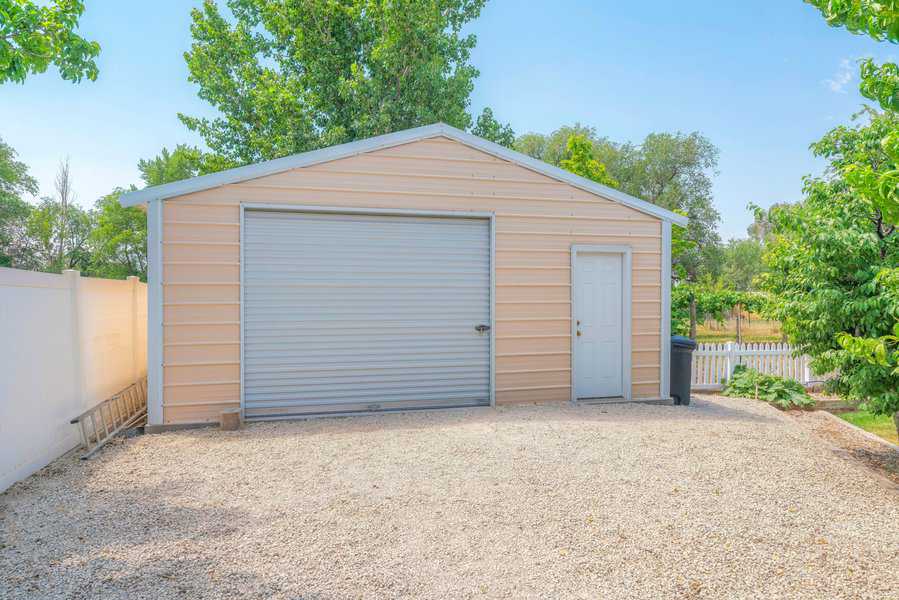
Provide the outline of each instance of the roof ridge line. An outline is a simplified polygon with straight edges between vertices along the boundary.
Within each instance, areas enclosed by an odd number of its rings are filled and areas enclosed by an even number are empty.
[[[251,164],[205,175],[124,193],[118,200],[122,206],[133,206],[147,202],[167,199],[326,162],[439,136],[445,136],[457,142],[573,186],[608,200],[613,201],[658,218],[685,227],[689,219],[684,216],[610,187],[598,183],[439,121],[433,124],[409,129]]]

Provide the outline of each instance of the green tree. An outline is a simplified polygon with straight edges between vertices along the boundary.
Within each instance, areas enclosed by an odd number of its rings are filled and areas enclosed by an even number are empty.
[[[590,141],[592,158],[604,166],[607,176],[618,183],[615,187],[627,193],[689,217],[690,221],[686,231],[674,230],[672,275],[676,282],[715,281],[721,274],[724,256],[717,229],[720,216],[714,207],[711,178],[717,168],[718,150],[708,139],[698,133],[654,133],[647,136],[640,145],[613,142],[596,134],[596,129],[578,124],[562,127],[550,134],[528,133],[517,138],[514,149],[559,167],[566,158],[569,139],[574,138]],[[695,302],[688,310],[689,331],[695,336],[697,313]],[[695,300],[696,293],[683,296]],[[582,151],[586,157],[586,147]]]
[[[119,202],[119,196],[127,190],[118,188],[111,193],[98,200],[95,206],[93,217],[94,224],[90,233],[91,257],[90,272],[98,276],[109,278],[124,278],[134,274],[146,282],[147,274],[147,222],[146,213],[138,207],[123,207]]]
[[[122,207],[119,202],[120,194],[137,188],[131,186],[130,190],[119,187],[97,201],[91,214],[93,225],[89,240],[91,251],[90,272],[100,277],[119,278],[135,275],[145,281],[147,276],[147,219],[145,211],[138,207]],[[161,185],[234,166],[222,157],[202,152],[198,148],[178,143],[172,151],[164,148],[154,157],[137,161],[142,180],[148,186]]]
[[[82,0],[54,0],[49,3],[40,3],[29,0],[0,0],[0,84],[10,81],[22,84],[29,74],[44,73],[52,63],[57,67],[62,78],[76,83],[85,77],[93,81],[99,73],[94,59],[99,55],[100,47],[98,43],[86,40],[74,32],[84,11]]]
[[[199,132],[213,152],[239,165],[440,121],[465,129],[472,125],[467,110],[477,71],[468,61],[477,38],[462,33],[463,25],[477,17],[486,0],[310,0],[302,2],[273,2],[269,0],[227,0],[233,19],[225,18],[214,0],[205,0],[202,7],[192,12],[193,45],[185,55],[191,80],[199,86],[199,96],[217,108],[221,116],[212,119],[178,115],[191,130]]]
[[[204,154],[197,148],[178,143],[171,152],[165,147],[161,150],[160,154],[150,159],[139,159],[138,166],[141,176],[147,186],[153,186],[189,178],[202,173],[205,159]],[[107,198],[117,193],[113,192]]]
[[[847,167],[868,168],[877,173],[897,168],[896,159],[882,147],[881,140],[899,125],[899,118],[893,113],[867,112],[867,122],[851,127],[836,127],[811,148],[815,155],[827,159],[829,165],[824,177],[805,179],[805,199],[797,204],[774,207],[769,213],[772,231],[763,256],[769,270],[758,277],[762,288],[773,295],[767,314],[780,321],[790,342],[812,357],[812,368],[819,373],[840,370],[836,389],[850,398],[868,402],[877,412],[892,413],[899,411],[899,376],[858,352],[860,346],[891,334],[899,311],[899,296],[888,284],[889,277],[899,266],[899,240],[895,225],[885,221],[883,211],[870,197],[858,193],[847,176]]]
[[[768,209],[764,209],[752,203],[747,207],[754,215],[753,223],[747,227],[747,233],[749,238],[763,245],[768,241],[773,228],[773,226],[769,217],[770,212],[789,205],[786,203],[774,203]]]
[[[501,124],[494,117],[492,109],[486,107],[478,118],[475,125],[472,130],[473,134],[509,148],[513,148],[515,143],[515,134],[510,124]]]
[[[824,315],[819,322],[819,336],[808,345],[818,345],[821,367],[840,367],[839,387],[848,396],[868,402],[877,413],[892,413],[899,434],[899,326],[899,260],[896,255],[896,228],[899,223],[899,123],[895,112],[899,107],[899,68],[893,61],[878,65],[868,58],[861,63],[861,94],[878,102],[887,112],[881,115],[870,109],[865,110],[871,122],[865,127],[837,128],[812,148],[831,160],[830,180],[808,182],[808,201],[814,197],[829,198],[841,213],[834,216],[835,225],[843,228],[834,232],[840,242],[848,242],[845,256],[835,256],[828,275],[840,278],[830,285],[838,290],[825,289],[833,299],[841,292],[850,297],[845,307],[830,307],[832,313]],[[830,26],[843,27],[854,33],[865,34],[878,41],[899,42],[899,4],[894,0],[878,2],[870,0],[805,0],[820,10]],[[817,296],[818,304],[809,307],[810,314],[828,309]],[[820,332],[821,324],[831,327]],[[828,343],[838,347],[826,349]]]
[[[698,281],[705,275],[719,277],[722,260],[719,235],[717,229],[720,216],[714,206],[712,187],[712,175],[716,173],[718,150],[709,140],[697,132],[687,134],[679,133],[650,133],[639,146],[623,144],[617,147],[617,157],[606,161],[610,174],[620,182],[620,190],[671,210],[680,210],[690,218],[687,235],[696,245],[679,258],[678,264],[682,266],[689,281]]]
[[[589,127],[576,122],[573,126],[564,126],[547,135],[533,132],[524,134],[518,137],[513,146],[515,150],[558,167],[565,156],[568,146],[568,138],[577,135],[586,138],[594,145],[593,151],[598,157],[600,145],[609,143],[597,135],[595,128]]]
[[[91,263],[91,252],[89,240],[93,226],[90,213],[75,205],[64,206],[61,202],[52,198],[45,198],[30,212],[26,225],[26,233],[29,239],[29,249],[33,266],[38,270],[58,273],[65,269],[77,269],[88,273]]]
[[[757,313],[767,307],[768,297],[758,292],[736,290],[720,281],[713,281],[708,277],[699,282],[680,282],[672,288],[672,333],[688,335],[692,338],[696,338],[696,321],[713,319],[722,323],[735,308]]]
[[[25,227],[32,207],[21,197],[26,194],[37,194],[38,188],[36,180],[28,174],[28,167],[18,160],[15,150],[0,139],[0,266],[9,267],[26,267],[28,256]]]
[[[878,41],[899,42],[899,4],[894,0],[804,0],[819,10],[825,18],[828,24],[834,27],[844,27],[852,33],[866,35]],[[860,71],[861,80],[860,91],[864,96],[879,102],[884,109],[899,110],[899,67],[893,62],[888,62],[878,65],[871,59],[861,60]]]
[[[718,150],[709,140],[697,132],[689,134],[677,133],[654,133],[647,136],[640,145],[613,142],[596,134],[596,129],[578,124],[562,127],[550,134],[528,133],[517,138],[514,149],[559,167],[567,155],[569,138],[575,137],[587,139],[592,146],[592,157],[605,167],[608,176],[618,183],[615,187],[629,194],[690,217],[686,238],[692,242],[675,259],[675,272],[680,273],[680,278],[696,282],[706,275],[718,277],[724,261],[717,229],[720,216],[714,206],[712,190],[712,176],[717,168]]]
[[[760,242],[751,238],[746,239],[732,239],[723,247],[723,255],[724,259],[721,278],[732,288],[739,291],[749,291],[754,289],[754,281],[765,269],[762,261],[763,247]]]
[[[560,163],[559,167],[596,182],[612,187],[618,187],[618,182],[607,173],[605,165],[596,160],[593,151],[593,145],[587,136],[576,134],[568,137],[565,154]]]

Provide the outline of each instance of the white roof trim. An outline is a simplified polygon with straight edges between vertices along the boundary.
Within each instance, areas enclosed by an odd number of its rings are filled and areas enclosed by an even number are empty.
[[[688,219],[684,216],[556,167],[518,152],[442,123],[415,128],[258,163],[122,194],[119,200],[122,206],[133,206],[155,200],[162,200],[317,164],[434,137],[444,136],[474,148],[597,195],[681,226],[686,226]]]

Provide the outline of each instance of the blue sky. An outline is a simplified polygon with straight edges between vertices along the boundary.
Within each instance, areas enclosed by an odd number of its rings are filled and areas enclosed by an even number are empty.
[[[751,218],[745,206],[800,199],[802,175],[819,173],[823,165],[811,156],[807,146],[836,124],[845,123],[861,106],[855,61],[862,56],[890,57],[895,48],[828,27],[813,8],[799,0],[757,0],[751,3],[714,0],[621,2],[596,0],[529,2],[491,0],[471,29],[480,39],[471,61],[481,70],[471,102],[475,115],[488,104],[501,120],[511,122],[516,132],[547,131],[577,121],[596,127],[599,133],[617,141],[638,141],[651,131],[700,131],[721,149],[719,172],[715,179],[715,202],[722,216],[722,238],[743,237]],[[211,109],[195,96],[182,56],[190,44],[189,9],[200,1],[172,0],[138,1],[88,0],[80,32],[102,44],[99,80],[75,85],[62,81],[52,72],[30,78],[24,86],[9,84],[0,87],[0,136],[17,150],[39,181],[42,195],[50,195],[57,164],[70,155],[78,201],[87,206],[117,185],[140,184],[135,162],[181,142],[200,144],[200,139],[181,126],[176,113],[211,114]]]

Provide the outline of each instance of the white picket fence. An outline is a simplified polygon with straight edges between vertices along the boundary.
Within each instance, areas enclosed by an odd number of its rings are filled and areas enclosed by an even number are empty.
[[[739,344],[732,342],[726,343],[699,343],[693,355],[691,386],[693,390],[720,390],[737,365],[744,365],[765,374],[770,374],[799,381],[805,385],[809,385],[820,382],[824,378],[814,376],[809,366],[809,356],[795,356],[792,346],[782,343],[761,343]]]

